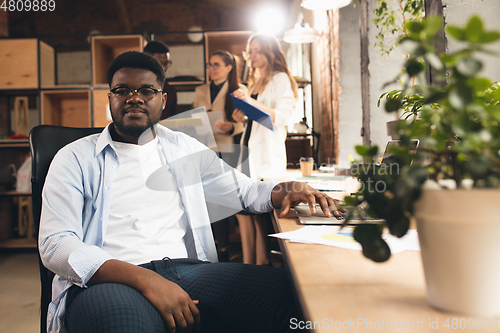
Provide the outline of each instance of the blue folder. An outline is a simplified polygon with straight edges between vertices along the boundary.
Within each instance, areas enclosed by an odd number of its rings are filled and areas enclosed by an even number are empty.
[[[234,109],[239,109],[244,112],[247,117],[252,120],[257,122],[273,131],[273,126],[271,118],[269,114],[242,100],[236,97],[232,94],[230,94],[233,103]]]

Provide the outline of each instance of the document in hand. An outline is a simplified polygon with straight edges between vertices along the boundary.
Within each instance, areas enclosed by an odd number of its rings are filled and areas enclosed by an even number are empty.
[[[235,109],[239,109],[244,112],[247,117],[252,120],[257,122],[273,131],[272,121],[270,115],[265,112],[246,102],[236,97],[232,94],[230,94]]]

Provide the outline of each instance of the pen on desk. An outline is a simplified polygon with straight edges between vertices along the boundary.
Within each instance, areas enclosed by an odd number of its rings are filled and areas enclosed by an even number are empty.
[[[350,155],[348,157],[351,163],[354,161],[353,157],[354,156]]]

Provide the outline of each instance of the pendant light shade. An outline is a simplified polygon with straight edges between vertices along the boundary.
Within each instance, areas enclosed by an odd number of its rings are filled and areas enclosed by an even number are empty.
[[[339,8],[344,7],[350,4],[352,0],[302,0],[301,5],[303,7],[310,10],[327,10]]]
[[[317,31],[309,26],[310,25],[306,23],[303,27],[298,23],[296,23],[294,28],[289,30],[285,31],[284,37],[284,41],[288,43],[311,43],[316,41],[320,37]]]

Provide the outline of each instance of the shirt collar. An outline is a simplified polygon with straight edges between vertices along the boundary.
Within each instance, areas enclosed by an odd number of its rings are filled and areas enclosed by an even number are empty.
[[[113,143],[110,132],[109,133],[109,128],[112,124],[113,123],[109,123],[104,129],[99,136],[96,143],[95,150],[95,156],[97,156],[108,145],[114,148]]]
[[[109,128],[113,123],[109,123],[104,129],[99,136],[96,143],[95,150],[95,156],[102,152],[108,145],[114,150],[115,149],[112,138],[110,133]],[[154,126],[158,137],[159,136],[165,138],[170,141],[176,142],[176,136],[173,131],[169,129],[164,126],[158,124]]]

